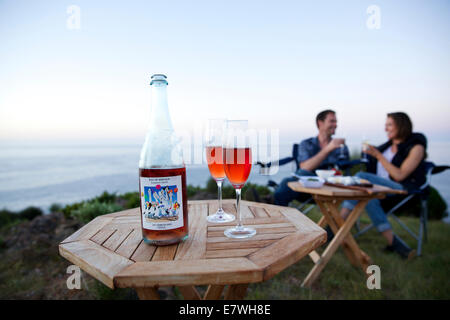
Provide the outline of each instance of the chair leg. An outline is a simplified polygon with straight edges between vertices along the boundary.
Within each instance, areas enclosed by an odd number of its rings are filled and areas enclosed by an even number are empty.
[[[427,205],[427,201],[425,200],[421,200],[421,209],[420,222],[419,231],[418,244],[417,255],[420,256],[422,252],[422,250],[423,240],[427,241],[427,209],[428,211]]]
[[[427,230],[428,230],[427,226],[428,214],[428,203],[426,200],[422,200],[423,215],[424,231],[424,239],[426,243],[428,240],[428,234]]]
[[[389,213],[388,216],[390,216],[392,218],[406,231],[415,239],[418,241],[419,240],[419,236],[414,233],[411,229],[406,226],[406,224],[401,221],[395,214],[391,213]]]
[[[363,229],[356,233],[353,237],[356,238],[365,233],[374,227],[374,226],[375,225],[371,224],[367,226]]]
[[[301,211],[305,214],[306,214],[310,211],[316,206],[314,205],[310,205],[308,208],[303,211]]]
[[[417,256],[421,256],[422,249],[423,235],[424,226],[423,223],[422,218],[420,219],[419,232],[418,240],[417,251]]]

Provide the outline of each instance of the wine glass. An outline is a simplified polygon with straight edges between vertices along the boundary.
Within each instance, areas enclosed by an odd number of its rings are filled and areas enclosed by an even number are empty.
[[[361,162],[362,162],[366,163],[370,161],[368,160],[366,151],[368,150],[370,144],[369,140],[368,140],[364,137],[362,141],[362,155]]]
[[[206,158],[209,170],[211,175],[216,182],[218,187],[218,210],[213,214],[207,217],[207,221],[214,223],[221,223],[230,222],[235,220],[235,216],[224,211],[222,207],[222,184],[225,178],[224,164],[223,159],[223,149],[222,145],[226,126],[226,119],[210,119],[208,122],[206,141]]]
[[[344,141],[344,143],[340,145],[340,151],[338,157],[339,160],[343,160],[346,159],[345,152],[344,154],[345,146],[345,135],[341,130],[338,135],[333,138],[338,139],[343,139]]]
[[[240,207],[241,195],[241,190],[248,178],[252,167],[252,151],[250,145],[250,139],[248,129],[248,120],[229,120],[227,123],[226,137],[223,146],[223,154],[225,173],[230,182],[236,190],[236,205],[237,209],[238,223],[236,227],[230,228],[224,231],[225,236],[232,238],[248,238],[253,236],[256,234],[256,230],[252,228],[243,226]]]

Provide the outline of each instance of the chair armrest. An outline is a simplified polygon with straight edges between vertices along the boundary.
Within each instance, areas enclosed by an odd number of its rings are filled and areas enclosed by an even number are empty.
[[[277,161],[266,163],[257,162],[256,164],[262,167],[263,168],[267,168],[273,166],[281,166],[291,162],[295,160],[294,159],[293,157],[285,157],[287,158],[283,158]]]
[[[435,166],[432,170],[432,174],[437,174],[442,172],[450,168],[450,166]]]

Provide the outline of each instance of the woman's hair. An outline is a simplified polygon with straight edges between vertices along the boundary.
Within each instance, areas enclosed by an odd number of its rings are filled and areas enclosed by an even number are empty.
[[[413,127],[412,123],[409,117],[406,113],[402,112],[395,112],[391,113],[388,113],[387,116],[391,118],[394,122],[397,127],[398,131],[398,138],[402,140],[406,140],[412,133]]]

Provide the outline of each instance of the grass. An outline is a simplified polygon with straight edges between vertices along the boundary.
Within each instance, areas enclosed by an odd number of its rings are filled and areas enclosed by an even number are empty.
[[[401,259],[397,254],[384,252],[385,243],[383,238],[373,229],[357,239],[358,245],[372,258],[372,264],[379,265],[381,272],[381,289],[367,289],[366,278],[362,270],[352,266],[340,247],[310,289],[301,287],[301,283],[313,266],[311,259],[306,257],[288,268],[270,280],[263,283],[251,284],[248,291],[247,299],[298,299],[302,300],[319,299],[450,299],[450,287],[448,277],[448,268],[450,264],[450,225],[435,220],[428,223],[428,242],[424,243],[422,256],[408,261]],[[416,248],[416,241],[405,232],[401,230],[395,222],[391,221],[395,232],[407,242],[412,248]],[[409,227],[418,230],[419,218],[403,217],[400,219]],[[321,215],[315,207],[308,215],[313,221],[317,222]],[[364,216],[362,222],[369,223],[368,217]],[[325,246],[317,251],[322,252]]]

